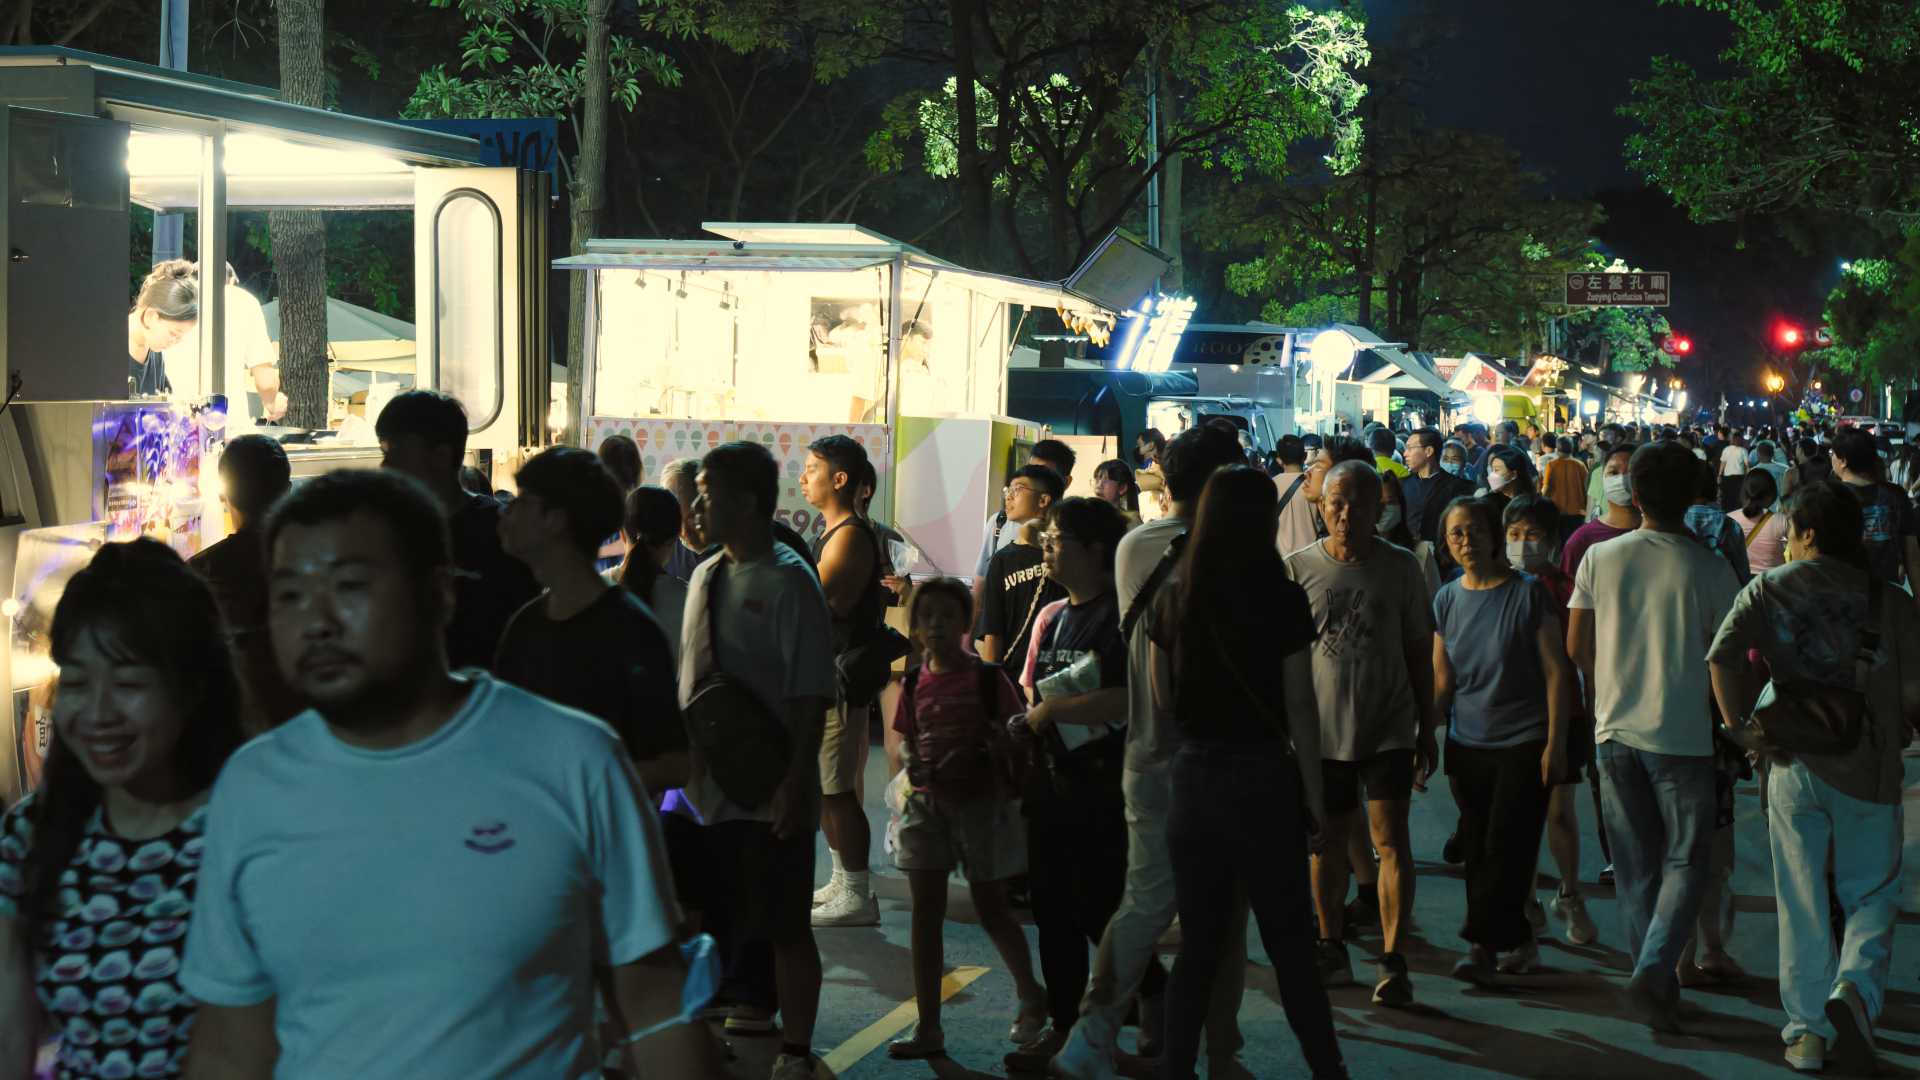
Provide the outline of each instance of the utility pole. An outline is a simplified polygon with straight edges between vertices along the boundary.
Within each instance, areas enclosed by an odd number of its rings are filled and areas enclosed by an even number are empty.
[[[161,0],[158,67],[185,72],[188,68],[188,32],[190,0]],[[155,264],[183,257],[183,215],[176,212],[156,213],[153,220],[152,245],[152,260]]]
[[[1147,69],[1147,167],[1149,178],[1146,193],[1147,201],[1148,244],[1157,250],[1161,249],[1161,207],[1159,165],[1160,155],[1158,113],[1158,64],[1150,64]],[[1154,287],[1156,299],[1161,291],[1161,280],[1157,278]]]

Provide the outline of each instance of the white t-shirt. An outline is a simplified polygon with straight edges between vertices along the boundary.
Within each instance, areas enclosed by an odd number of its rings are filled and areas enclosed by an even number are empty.
[[[1318,535],[1314,522],[1312,505],[1306,497],[1304,473],[1282,473],[1274,478],[1279,496],[1283,498],[1298,480],[1302,483],[1280,511],[1276,542],[1276,550],[1283,558],[1316,542]]]
[[[1730,443],[1720,451],[1721,473],[1723,477],[1744,475],[1747,470],[1747,449]]]
[[[1144,609],[1136,620],[1132,637],[1126,642],[1130,676],[1128,682],[1128,729],[1125,766],[1134,771],[1149,771],[1168,762],[1179,743],[1171,712],[1155,707],[1150,674],[1153,653],[1147,632],[1148,619]],[[1117,545],[1115,557],[1116,599],[1120,618],[1124,621],[1173,540],[1188,531],[1191,523],[1181,518],[1169,517],[1141,525],[1126,534]]]
[[[214,788],[182,982],[202,1002],[238,1007],[274,1000],[279,1077],[415,1078],[428,1076],[598,1078],[594,967],[629,964],[674,942],[680,920],[657,819],[620,740],[607,725],[475,672],[469,698],[450,722],[427,739],[393,751],[370,751],[346,745],[312,710],[247,744],[228,761]]]
[[[1577,570],[1569,608],[1594,611],[1596,647],[1595,678],[1596,742],[1615,741],[1646,752],[1699,756],[1712,753],[1709,675],[1704,656],[1741,587],[1732,569],[1719,553],[1684,533],[1661,533],[1642,528],[1588,549]]]
[[[685,604],[682,631],[680,691],[682,707],[713,666],[708,599],[709,585],[725,563],[717,604],[719,666],[786,719],[791,703],[809,698],[831,703],[837,690],[832,619],[820,582],[802,557],[777,541],[768,557],[747,564],[733,564],[719,554],[703,562],[692,574]],[[694,773],[684,792],[707,824],[741,820],[772,822],[771,804],[750,811],[726,799],[717,783],[700,767],[697,753]],[[818,803],[818,770],[807,771],[814,780],[812,796]]]
[[[228,399],[228,437],[253,430],[260,414],[249,411],[247,393],[258,393],[251,371],[258,366],[277,367],[277,350],[269,335],[261,304],[239,285],[228,284],[225,291],[225,394]],[[197,401],[211,394],[212,386],[203,386],[199,377],[199,344],[197,323],[164,355],[174,401]]]

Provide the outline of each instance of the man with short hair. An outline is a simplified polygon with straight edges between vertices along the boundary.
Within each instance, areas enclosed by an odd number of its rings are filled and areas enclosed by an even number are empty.
[[[1279,495],[1279,521],[1276,540],[1277,551],[1282,557],[1313,543],[1318,536],[1311,502],[1307,496],[1306,447],[1297,435],[1287,435],[1280,439],[1274,453],[1281,470],[1274,478]]]
[[[601,537],[619,526],[624,502],[619,483],[594,453],[574,447],[552,447],[532,457],[514,476],[518,493],[503,514],[499,530],[504,551],[526,564],[546,591],[515,614],[501,637],[492,669],[497,677],[543,697],[600,719],[619,733],[648,792],[660,794],[686,783],[688,742],[678,709],[677,665],[663,629],[647,606],[627,588],[608,583],[594,567]]]
[[[681,1021],[686,971],[678,944],[680,922],[655,815],[618,737],[604,724],[479,673],[448,670],[444,630],[454,608],[452,551],[443,511],[428,490],[394,471],[338,471],[309,480],[275,506],[263,532],[271,569],[270,631],[281,670],[314,707],[234,753],[215,784],[181,983],[199,1003],[186,1074],[194,1080],[278,1076],[599,1078],[602,1062],[594,1021],[597,986],[619,1031],[631,1032],[622,1064],[647,1076],[716,1078],[723,1075],[705,1030]]]
[[[208,581],[219,609],[243,696],[243,726],[251,733],[262,732],[295,716],[304,706],[277,668],[267,627],[267,566],[261,534],[269,508],[290,489],[290,463],[279,441],[260,435],[243,435],[228,442],[221,455],[218,469],[225,489],[224,498],[233,519],[235,532],[189,559],[190,565]]]
[[[1177,910],[1167,833],[1171,796],[1171,761],[1179,742],[1171,713],[1158,707],[1151,690],[1152,647],[1142,617],[1177,560],[1207,481],[1217,470],[1242,460],[1237,440],[1204,426],[1182,433],[1168,446],[1162,468],[1173,503],[1170,516],[1135,528],[1118,541],[1114,558],[1115,593],[1127,651],[1127,731],[1121,781],[1128,837],[1125,892],[1102,937],[1073,1033],[1050,1032],[1037,1052],[1058,1048],[1052,1064],[1056,1074],[1083,1080],[1114,1077],[1112,1055],[1127,1011]],[[1244,1045],[1236,1021],[1244,984],[1246,907],[1241,904],[1231,949],[1222,961],[1208,1022],[1208,1056],[1217,1069],[1232,1059]],[[1143,996],[1141,1024],[1145,1037],[1157,1037],[1158,1000]]]
[[[1871,436],[1856,428],[1846,427],[1836,432],[1829,454],[1834,474],[1861,502],[1865,524],[1864,537],[1871,571],[1883,581],[1899,585],[1903,574],[1910,587],[1920,594],[1920,518],[1905,491],[1882,480],[1882,464]]]
[[[681,507],[682,528],[674,549],[670,552],[664,569],[667,573],[683,582],[690,580],[693,571],[703,559],[701,553],[707,550],[708,542],[701,532],[700,524],[693,510],[697,495],[698,458],[675,459],[665,466],[660,477],[661,484],[674,494]]]
[[[1786,487],[1786,477],[1789,470],[1787,466],[1778,460],[1776,444],[1770,440],[1764,439],[1757,442],[1753,448],[1753,470],[1767,472],[1775,481],[1776,492],[1780,494],[1772,506],[1774,512],[1779,512]]]
[[[875,531],[857,512],[860,480],[870,464],[863,446],[846,435],[829,435],[811,443],[799,486],[805,499],[820,513],[824,530],[811,546],[820,580],[833,620],[833,647],[836,658],[867,641],[884,618],[885,592],[880,582],[884,560]],[[834,869],[827,885],[814,894],[813,926],[818,927],[874,926],[880,922],[877,900],[871,892],[868,864],[871,833],[858,791],[861,744],[868,738],[868,702],[846,700],[842,691],[826,714],[819,760],[823,824]]]
[[[823,977],[810,919],[815,832],[820,816],[819,752],[824,715],[836,696],[832,617],[818,580],[800,552],[774,540],[772,516],[777,504],[780,469],[764,445],[736,441],[711,450],[702,461],[696,507],[706,538],[721,550],[698,567],[689,586],[681,654],[681,707],[714,671],[723,672],[756,696],[784,725],[792,747],[785,778],[766,804],[749,808],[729,798],[697,751],[686,793],[708,828],[713,894],[729,907],[724,917],[745,940],[765,935],[773,947],[783,1043],[771,1080],[810,1080],[814,1075],[810,1049]]]
[[[1436,552],[1445,549],[1439,542],[1440,519],[1446,506],[1456,498],[1472,496],[1474,483],[1441,469],[1441,459],[1445,442],[1437,428],[1425,427],[1414,430],[1407,438],[1405,452],[1408,474],[1401,482],[1407,524],[1416,539],[1434,543]]]
[[[983,597],[982,585],[986,577],[988,563],[995,552],[1013,543],[1025,521],[1014,516],[1012,503],[1015,491],[1015,481],[1022,473],[1016,469],[1009,477],[1003,496],[1003,509],[988,519],[975,572],[975,590],[976,608]],[[1062,498],[1069,484],[1076,457],[1072,449],[1057,440],[1047,439],[1036,442],[1029,456],[1028,465],[1048,468],[1058,475],[1060,492],[1054,499]]]
[[[1318,947],[1323,980],[1330,986],[1352,984],[1353,977],[1342,935],[1348,873],[1347,838],[1363,805],[1379,865],[1379,896],[1384,943],[1372,1000],[1377,1004],[1402,1007],[1412,1002],[1412,988],[1401,945],[1411,917],[1415,872],[1408,838],[1411,790],[1424,785],[1438,763],[1430,596],[1420,564],[1410,552],[1380,540],[1375,531],[1383,492],[1379,475],[1362,462],[1342,462],[1325,477],[1321,504],[1329,535],[1324,540],[1287,558],[1289,574],[1308,593],[1319,634],[1312,659],[1320,728],[1328,842],[1313,860],[1312,875],[1322,937]]]
[[[457,399],[434,390],[411,390],[396,395],[381,412],[375,426],[383,456],[382,467],[396,470],[418,480],[439,500],[449,519],[455,565],[460,572],[455,584],[455,609],[446,627],[448,660],[454,669],[489,668],[507,621],[541,590],[526,566],[503,552],[497,530],[504,509],[493,496],[468,494],[458,483],[468,430],[467,414]]]
[[[1728,513],[1742,504],[1741,492],[1748,469],[1748,454],[1745,434],[1739,430],[1728,431],[1722,427],[1721,432],[1723,443],[1717,451],[1709,451],[1715,465],[1715,474],[1718,480],[1719,507]]]
[[[1410,469],[1393,458],[1398,446],[1392,431],[1384,427],[1377,427],[1368,435],[1368,444],[1374,455],[1376,470],[1383,472],[1391,472],[1397,477],[1404,479],[1409,473]]]
[[[1644,519],[1637,531],[1592,547],[1578,564],[1569,614],[1568,648],[1583,676],[1595,719],[1596,758],[1601,774],[1603,815],[1633,970],[1627,989],[1627,1003],[1638,1019],[1657,1031],[1675,1031],[1676,967],[1692,931],[1706,885],[1717,804],[1706,653],[1740,588],[1733,570],[1717,553],[1695,541],[1683,522],[1701,473],[1691,452],[1677,442],[1663,441],[1636,449],[1629,463],[1632,502]]]
[[[981,610],[976,631],[976,648],[983,661],[1005,664],[1014,671],[1013,656],[1023,657],[1032,640],[1016,641],[1022,626],[1030,627],[1033,604],[1039,592],[1052,592],[1044,587],[1044,570],[1036,531],[1032,536],[1021,535],[993,555],[981,588]],[[1016,471],[1010,479],[1005,500],[1010,523],[1037,528],[1064,496],[1064,485],[1054,469],[1035,462]],[[1027,608],[1015,603],[1015,596],[1027,602]]]

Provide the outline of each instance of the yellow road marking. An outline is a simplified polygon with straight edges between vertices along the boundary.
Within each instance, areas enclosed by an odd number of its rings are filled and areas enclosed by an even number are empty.
[[[917,1020],[918,1008],[914,1000],[908,1000],[836,1048],[822,1060],[836,1075],[850,1068]],[[941,999],[944,1003],[975,980],[988,973],[989,968],[977,966],[961,966],[944,976],[941,985]]]

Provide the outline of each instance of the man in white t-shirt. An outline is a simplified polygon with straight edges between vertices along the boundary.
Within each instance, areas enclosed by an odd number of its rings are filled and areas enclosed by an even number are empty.
[[[260,302],[239,284],[231,266],[226,269],[224,328],[224,394],[228,400],[228,436],[252,432],[260,420],[276,420],[286,415],[287,401],[280,389],[277,348],[270,337]],[[197,323],[166,355],[169,375],[175,383],[175,399],[193,400],[210,395],[212,387],[199,385],[199,344]],[[192,383],[184,388],[176,372],[192,372]],[[249,393],[259,404],[250,405]]]
[[[314,708],[237,751],[216,783],[207,819],[207,842],[181,983],[200,1003],[187,1075],[198,1080],[242,1076],[599,1078],[604,1048],[594,1023],[596,987],[602,987],[625,1063],[648,1076],[722,1076],[705,1030],[685,1022],[679,921],[657,819],[618,737],[604,725],[478,673],[449,673],[442,630],[453,608],[451,546],[446,518],[426,489],[393,471],[340,471],[306,482],[275,506],[264,533],[270,561],[270,631],[281,670]]]
[[[1705,654],[1740,589],[1733,570],[1718,553],[1694,540],[1682,521],[1692,498],[1693,455],[1677,442],[1663,441],[1637,449],[1628,466],[1632,500],[1644,518],[1638,530],[1590,548],[1577,568],[1569,616],[1569,650],[1580,668],[1595,723],[1596,759],[1601,772],[1603,814],[1634,973],[1627,986],[1628,1003],[1640,1019],[1655,1029],[1674,1031],[1673,1006],[1679,993],[1675,967],[1689,938],[1708,882],[1716,806],[1710,683]]]
[[[780,471],[771,454],[762,444],[737,442],[716,447],[701,461],[696,506],[707,539],[724,549],[696,568],[689,586],[681,654],[682,706],[716,668],[741,683],[785,724],[791,748],[786,777],[765,804],[748,807],[727,796],[696,738],[687,796],[706,824],[709,904],[725,905],[724,922],[743,939],[763,938],[772,944],[782,1041],[771,1080],[811,1080],[815,1071],[810,1049],[822,982],[822,966],[811,923],[816,831],[821,813],[820,751],[825,714],[836,695],[832,618],[820,583],[801,555],[773,539],[771,520],[776,507]]]
[[[1721,509],[1730,512],[1742,504],[1741,492],[1748,467],[1748,453],[1744,434],[1737,429],[1728,434],[1726,443],[1718,452],[1716,471],[1720,483]]]

